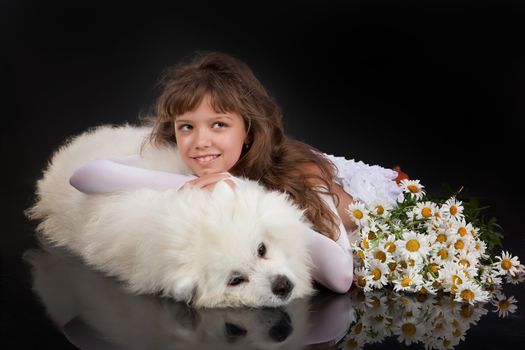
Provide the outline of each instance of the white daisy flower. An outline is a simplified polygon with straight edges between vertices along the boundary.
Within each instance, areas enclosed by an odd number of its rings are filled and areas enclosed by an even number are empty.
[[[411,198],[418,200],[420,200],[425,194],[424,189],[423,191],[424,186],[420,184],[420,180],[409,180],[405,179],[400,182],[400,186],[403,192],[409,194],[410,194]]]
[[[368,268],[366,279],[367,279],[367,284],[374,288],[380,289],[388,283],[387,277],[390,272],[387,265],[383,263],[376,259],[372,259],[369,263]]]
[[[461,285],[457,285],[457,289],[456,294],[454,300],[458,302],[467,302],[472,305],[476,302],[484,302],[488,301],[490,296],[488,292],[483,290],[479,285],[474,282],[470,280],[466,280]]]
[[[434,216],[435,212],[437,212],[437,205],[429,201],[424,201],[426,202],[421,202],[417,203],[415,207],[412,210],[414,215],[416,219],[423,220],[431,220]]]
[[[365,290],[368,286],[368,290],[370,290],[370,289],[368,285],[367,278],[368,270],[364,267],[362,268],[358,268],[354,269],[354,275],[356,279],[355,282],[357,286]]]
[[[354,202],[348,206],[347,212],[350,216],[354,223],[360,227],[367,226],[369,217],[368,212],[364,204],[358,201]]]
[[[455,253],[451,247],[444,244],[438,244],[433,247],[434,249],[435,254],[434,255],[439,262],[443,263],[451,261],[454,257],[454,253]]]
[[[433,242],[444,244],[446,244],[450,243],[452,235],[451,236],[451,231],[450,229],[438,228],[435,233],[430,235],[433,239],[434,237]]]
[[[455,228],[457,235],[464,237],[471,232],[472,228],[472,226],[471,224],[466,222],[464,218],[461,218],[463,219],[457,221],[454,228]]]
[[[464,269],[470,270],[470,268],[474,268],[474,271],[478,270],[477,269],[478,261],[474,253],[463,250],[458,253],[453,260],[453,262],[457,263],[458,265],[463,266]]]
[[[508,298],[504,295],[500,293],[496,293],[496,297],[492,302],[492,303],[496,308],[500,317],[504,317],[508,316],[509,313],[513,313],[516,311],[517,307],[516,302],[517,304],[517,300],[512,296]]]
[[[423,278],[419,275],[418,270],[411,268],[412,269],[407,269],[401,272],[399,278],[393,281],[394,283],[394,291],[413,291],[418,290],[423,283]]]
[[[481,272],[482,270],[480,277],[480,281],[485,284],[486,287],[490,287],[491,288],[494,286],[498,286],[502,284],[502,279],[499,275],[499,270],[490,265],[486,266],[483,266]]]
[[[403,234],[403,239],[399,243],[400,250],[403,255],[408,259],[412,259],[417,261],[421,261],[426,257],[429,252],[430,248],[428,240],[428,236],[411,231],[405,231]]]
[[[464,218],[462,202],[455,199],[457,198],[453,197],[449,199],[440,207],[447,217],[451,217],[454,218],[459,221],[463,219]]]
[[[452,262],[446,262],[442,268],[439,280],[442,282],[445,290],[451,292],[451,294],[455,295],[457,291],[457,287],[469,280],[468,279],[468,276],[466,276],[463,268],[457,264]]]
[[[372,203],[369,207],[370,209],[370,213],[374,215],[375,216],[385,218],[388,212],[388,210],[392,207],[377,201]]]
[[[520,271],[521,267],[519,260],[516,256],[512,257],[512,256],[509,252],[503,251],[501,255],[496,257],[499,261],[493,264],[495,267],[499,269],[501,275],[509,274],[513,276]]]

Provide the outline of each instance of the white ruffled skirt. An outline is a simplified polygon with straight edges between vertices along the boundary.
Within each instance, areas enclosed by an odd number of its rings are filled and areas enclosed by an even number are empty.
[[[368,165],[361,161],[349,160],[343,157],[325,154],[323,155],[334,163],[338,171],[336,179],[346,192],[352,196],[354,200],[358,200],[369,206],[374,206],[377,204],[381,204],[386,207],[390,207],[403,198],[402,191],[397,184],[395,180],[398,175],[396,171],[376,165]]]

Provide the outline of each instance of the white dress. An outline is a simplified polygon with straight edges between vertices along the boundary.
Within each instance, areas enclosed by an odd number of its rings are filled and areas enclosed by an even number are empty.
[[[354,198],[354,200],[358,200],[369,206],[372,206],[379,203],[386,207],[390,207],[403,197],[402,192],[395,180],[398,175],[396,171],[376,165],[367,165],[361,161],[349,160],[344,157],[325,154],[323,155],[334,163],[338,171],[335,180],[342,186],[344,190]]]

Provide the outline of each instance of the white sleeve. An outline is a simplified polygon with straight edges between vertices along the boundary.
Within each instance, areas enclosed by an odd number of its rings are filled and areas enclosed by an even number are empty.
[[[150,188],[159,190],[172,189],[179,189],[188,181],[197,177],[168,172],[146,169],[136,166],[140,160],[139,154],[134,156],[106,159],[94,160],[86,162],[76,170],[70,178],[70,184],[80,191],[88,194],[103,193],[142,188]]]
[[[341,293],[345,293],[350,289],[353,278],[353,259],[350,246],[344,225],[341,223],[339,227],[340,237],[335,241],[309,228],[305,234],[308,247],[314,267],[312,273],[315,280],[321,284],[335,292]],[[330,207],[334,213],[338,217],[335,205],[329,195],[321,195]]]

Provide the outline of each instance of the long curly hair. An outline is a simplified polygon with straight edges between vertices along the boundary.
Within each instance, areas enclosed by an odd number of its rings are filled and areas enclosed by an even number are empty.
[[[154,145],[176,143],[174,122],[177,116],[197,108],[205,96],[209,95],[212,108],[219,113],[229,112],[239,114],[243,119],[250,146],[243,148],[240,158],[229,172],[235,176],[245,177],[257,181],[269,189],[287,192],[298,207],[305,210],[305,216],[317,231],[333,239],[338,239],[338,219],[319,194],[331,195],[337,204],[340,198],[329,189],[337,171],[336,167],[315,148],[285,135],[280,108],[246,64],[234,57],[222,52],[197,53],[189,62],[184,62],[166,69],[159,82],[162,91],[153,108],[152,114],[144,118],[154,124],[149,140]],[[316,171],[308,171],[313,165]]]

